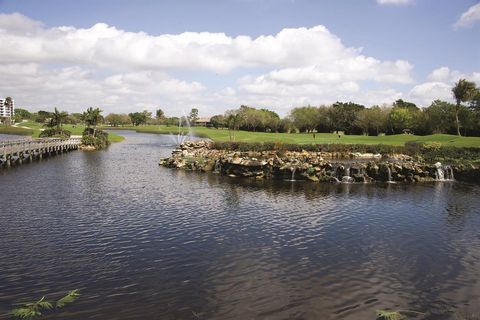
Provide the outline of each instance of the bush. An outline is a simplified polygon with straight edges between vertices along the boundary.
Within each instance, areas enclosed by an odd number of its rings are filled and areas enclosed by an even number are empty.
[[[297,151],[299,152],[304,150],[312,152],[350,152],[373,153],[389,154],[396,153],[401,153],[404,147],[399,147],[387,145],[376,145],[354,144],[307,144],[303,145],[299,144],[286,144],[279,142],[252,143],[242,142],[213,142],[213,149],[224,150],[239,151],[243,152],[248,151],[254,151],[258,152],[265,151]]]
[[[72,133],[68,130],[62,129],[59,130],[52,128],[42,131],[39,135],[39,137],[43,138],[48,137],[57,138],[66,139],[70,138],[71,134]]]
[[[95,137],[93,134],[93,129],[85,129],[85,130],[82,137],[82,144],[85,145],[90,146],[94,146],[97,150],[104,149],[109,146],[110,143],[108,139],[108,133],[98,129],[95,132]]]
[[[303,150],[313,152],[335,152],[348,153],[352,152],[369,153],[378,153],[383,155],[400,154],[404,154],[412,156],[420,156],[428,162],[440,162],[453,164],[467,161],[473,164],[480,164],[480,148],[468,147],[463,148],[448,146],[443,146],[437,143],[427,144],[419,142],[411,141],[402,146],[394,146],[381,144],[377,145],[353,144],[312,144],[308,145],[292,144],[284,144],[280,142],[253,143],[243,142],[215,142],[211,145],[213,149],[221,150],[247,152],[250,151],[256,152],[269,151],[275,151],[283,153],[285,151],[295,151],[299,152]]]

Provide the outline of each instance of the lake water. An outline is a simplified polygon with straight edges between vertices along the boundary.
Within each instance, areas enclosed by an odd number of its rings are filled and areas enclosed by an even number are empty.
[[[31,139],[30,137],[26,136],[13,135],[5,134],[0,134],[0,142],[3,141],[11,141],[20,140]]]
[[[438,314],[453,308],[478,311],[480,298],[480,186],[457,183],[443,182],[427,184],[355,184],[349,185],[278,181],[259,182],[163,168],[157,165],[159,158],[168,156],[172,149],[170,136],[121,132],[128,139],[101,152],[73,152],[0,172],[0,319],[7,319],[6,313],[16,303],[38,299],[43,295],[55,298],[69,290],[79,288],[82,294],[79,300],[58,312],[50,314],[50,319],[375,319],[375,309],[387,308],[431,311]],[[444,319],[437,314],[429,319]]]

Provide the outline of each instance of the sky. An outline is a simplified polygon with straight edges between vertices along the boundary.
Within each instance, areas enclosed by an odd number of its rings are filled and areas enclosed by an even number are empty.
[[[476,0],[211,0],[141,1],[107,0],[0,0],[0,97],[13,96],[16,105],[33,111],[57,108],[77,113],[89,107],[100,107],[106,114],[112,112],[124,113],[161,108],[169,116],[181,116],[194,107],[198,108],[201,116],[209,116],[245,105],[273,110],[285,117],[294,106],[330,104],[336,101],[353,101],[367,106],[389,104],[398,99],[412,101],[423,107],[427,106],[435,99],[452,101],[451,88],[462,77],[480,84],[480,2]]]

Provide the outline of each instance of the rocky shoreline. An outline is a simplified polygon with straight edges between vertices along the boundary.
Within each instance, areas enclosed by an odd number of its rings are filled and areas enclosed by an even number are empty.
[[[232,177],[244,177],[260,179],[308,180],[316,182],[325,182],[362,183],[379,181],[384,182],[419,182],[455,180],[480,183],[480,168],[469,164],[452,165],[437,163],[426,163],[420,159],[416,159],[407,155],[397,154],[387,155],[383,154],[362,153],[291,151],[275,151],[247,152],[220,150],[214,149],[210,141],[199,140],[201,141],[187,141],[174,150],[171,157],[160,160],[159,165],[178,169],[209,172],[215,172]]]

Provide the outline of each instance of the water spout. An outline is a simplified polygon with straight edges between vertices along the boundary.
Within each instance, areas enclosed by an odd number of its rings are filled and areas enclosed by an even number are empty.
[[[180,117],[178,121],[178,132],[176,136],[169,136],[172,138],[173,142],[176,146],[178,146],[182,144],[186,141],[188,140],[192,140],[193,136],[192,137],[191,126],[189,120],[187,116],[182,117],[184,118]],[[185,124],[187,129],[186,133],[182,131],[182,120],[185,120]]]

